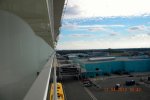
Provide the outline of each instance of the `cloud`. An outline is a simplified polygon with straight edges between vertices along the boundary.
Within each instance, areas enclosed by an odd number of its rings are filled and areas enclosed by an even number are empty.
[[[120,24],[105,25],[101,25],[95,24],[90,25],[86,24],[87,25],[82,25],[74,23],[70,23],[66,22],[67,23],[63,23],[62,28],[69,29],[88,29],[88,30],[93,32],[94,31],[103,31],[107,29],[105,28],[116,27],[125,27],[125,25],[120,25],[122,24],[118,25]]]
[[[107,26],[105,25],[78,25],[74,23],[70,24],[72,23],[66,23],[62,25],[62,28],[65,29],[72,29],[70,30],[75,29],[76,29],[80,30],[78,29],[83,30],[87,30],[93,32],[99,31],[103,31],[107,29],[103,28]],[[108,26],[109,26],[109,25],[108,24]]]
[[[143,33],[141,34],[149,34],[150,32],[150,26],[140,25],[138,26],[133,26],[129,28],[128,27],[128,31],[132,33],[137,34],[138,33],[139,34]]]
[[[100,31],[104,31],[106,29],[102,27],[89,27],[88,30],[92,32]]]
[[[107,41],[102,40],[98,39],[96,39],[89,41],[85,40],[75,41],[75,40],[68,42],[69,41],[63,42],[59,42],[57,46],[57,49],[99,49],[114,48],[133,48],[150,47],[150,35],[144,34],[140,34],[130,37],[123,37],[119,39],[116,40],[115,38],[115,40],[111,38],[112,39],[108,38],[107,37]]]
[[[149,3],[150,5],[150,0],[118,0],[112,0],[114,1],[108,0],[69,0],[68,2],[68,6],[66,10],[66,18],[80,18],[97,17],[99,16],[104,17],[121,16],[150,16],[150,8]],[[74,5],[76,6],[71,6]],[[76,16],[71,16],[74,15]]]
[[[78,25],[74,23],[73,24],[69,23],[66,23],[62,25],[62,28],[69,29],[77,29],[78,27]]]
[[[70,37],[77,38],[83,38],[84,37],[85,38],[90,37],[95,35],[91,34],[85,34],[81,33],[78,33],[69,35]]]
[[[80,14],[79,6],[77,5],[68,5],[65,12],[66,15],[76,15]]]
[[[111,36],[116,36],[120,34],[120,33],[116,32],[110,28],[114,27],[118,27],[116,28],[121,27],[126,27],[124,25],[120,25],[116,24],[115,26],[115,24],[111,25],[96,25],[98,24],[90,25],[80,25],[73,23],[74,24],[68,23],[64,23],[62,26],[63,29],[76,30],[76,31],[83,30],[81,31],[85,30],[91,32],[104,32],[110,35]],[[69,36],[74,37],[72,36],[77,37],[84,37],[85,35],[85,37],[90,35],[91,37],[91,34],[86,35],[88,34],[77,33],[79,34],[73,34]]]
[[[108,33],[112,36],[118,35],[120,34],[116,32],[111,29],[108,28],[110,27],[114,27],[113,25],[98,25],[94,26],[90,25],[92,26],[87,29],[92,32],[102,31]],[[115,28],[116,27],[118,26],[115,26]],[[120,26],[119,25],[119,27],[120,27]]]
[[[66,23],[62,25],[62,28],[65,29],[69,29],[73,30],[74,29],[79,29],[77,30],[81,29],[79,30],[83,29],[81,30],[87,30],[93,32],[99,31],[103,31],[106,29],[102,27],[104,26],[98,25],[78,25],[74,23],[70,24],[72,23]]]
[[[66,7],[65,14],[64,18],[66,19],[70,18],[74,18],[81,15],[82,12],[79,5],[76,4],[72,5],[73,4],[69,5]]]
[[[105,27],[125,27],[125,25],[117,24],[114,24],[110,25],[102,25]]]
[[[138,39],[137,38],[141,40],[145,39],[149,37],[149,34],[136,34],[138,35],[134,35],[130,38],[134,39]]]
[[[150,31],[149,33],[146,34],[149,35],[150,35]]]
[[[143,25],[139,25],[141,26],[134,26],[129,28],[129,30],[135,31],[138,30],[139,32],[139,30],[143,31],[147,31],[148,29],[149,28]]]
[[[139,27],[132,27],[130,28],[128,29],[130,30],[139,30]]]
[[[111,34],[110,32],[110,36],[116,36],[120,34],[116,32],[112,32]]]

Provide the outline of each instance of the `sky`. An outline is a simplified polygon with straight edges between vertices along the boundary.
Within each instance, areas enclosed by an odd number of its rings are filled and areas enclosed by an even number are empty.
[[[64,9],[64,11],[62,19],[62,25],[60,29],[60,33],[57,46],[56,49],[60,50],[64,50],[85,49],[97,49],[118,48],[150,48],[150,8],[149,3],[150,5],[150,0],[68,0],[68,2],[66,1],[67,5]]]

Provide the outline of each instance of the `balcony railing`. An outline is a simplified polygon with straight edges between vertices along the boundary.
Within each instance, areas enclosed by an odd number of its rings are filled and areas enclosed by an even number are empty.
[[[53,66],[53,62],[55,58],[55,53],[53,53],[50,58],[48,62],[47,62],[43,68],[43,69],[40,73],[36,80],[35,81],[26,95],[24,99],[25,100],[46,100],[47,98],[48,91],[50,78],[51,74],[51,71]]]

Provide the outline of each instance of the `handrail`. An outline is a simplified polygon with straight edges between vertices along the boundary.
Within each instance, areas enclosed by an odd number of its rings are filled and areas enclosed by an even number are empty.
[[[47,63],[45,65],[43,69],[40,73],[39,75],[33,84],[23,100],[45,100],[47,99],[47,95],[49,86],[49,82],[51,73],[51,71],[53,64],[54,57],[55,53],[53,53],[51,57]]]
[[[58,99],[57,96],[57,77],[56,73],[57,61],[56,55],[55,54],[53,64],[54,72],[53,81],[54,85],[54,89],[53,93],[54,91],[53,96],[53,100],[57,100]]]

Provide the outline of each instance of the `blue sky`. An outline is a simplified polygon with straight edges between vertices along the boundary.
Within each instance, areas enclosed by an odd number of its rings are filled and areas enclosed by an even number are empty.
[[[150,47],[150,8],[148,4],[150,4],[150,1],[146,0],[93,0],[69,0],[65,10],[64,16],[62,22],[62,26],[60,32],[57,48],[58,49],[62,50],[63,49],[98,49],[117,48],[141,48]]]

